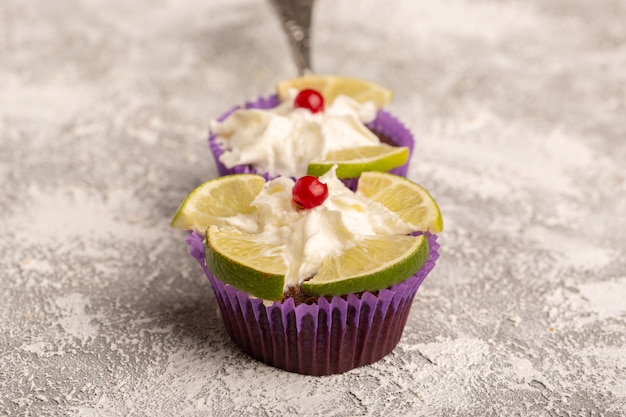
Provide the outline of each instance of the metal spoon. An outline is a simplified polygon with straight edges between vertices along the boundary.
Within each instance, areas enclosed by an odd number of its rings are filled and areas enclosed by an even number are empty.
[[[312,67],[310,57],[310,41],[312,13],[314,0],[270,0],[276,11],[281,22],[281,25],[288,39],[292,55],[300,76],[308,73],[312,73]]]

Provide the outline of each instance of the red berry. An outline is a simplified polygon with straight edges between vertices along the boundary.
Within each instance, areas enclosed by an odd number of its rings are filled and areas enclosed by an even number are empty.
[[[322,96],[318,91],[311,89],[304,89],[299,92],[294,101],[294,107],[299,108],[303,108],[307,109],[313,113],[320,112],[324,110],[324,100]]]
[[[321,182],[315,176],[303,176],[296,181],[292,190],[292,201],[297,208],[310,209],[319,206],[324,202],[328,195],[328,189],[327,185]]]

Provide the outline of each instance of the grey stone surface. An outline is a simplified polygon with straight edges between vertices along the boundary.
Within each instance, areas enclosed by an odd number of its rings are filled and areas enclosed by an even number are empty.
[[[417,149],[409,177],[429,188],[440,203],[446,222],[439,265],[418,292],[402,341],[392,354],[380,362],[342,375],[320,378],[290,374],[255,362],[239,352],[225,334],[209,284],[186,250],[183,233],[167,227],[178,202],[196,185],[217,174],[205,143],[208,122],[232,105],[271,91],[276,81],[296,74],[285,42],[268,2],[243,1],[2,0],[0,10],[0,416],[142,416],[313,415],[336,416],[626,416],[626,4],[624,0],[393,1],[338,2],[318,0],[314,17],[313,62],[316,72],[345,74],[376,80],[396,92],[390,108],[416,133]]]

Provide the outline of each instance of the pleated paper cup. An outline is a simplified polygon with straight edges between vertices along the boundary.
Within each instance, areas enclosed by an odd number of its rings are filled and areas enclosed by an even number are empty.
[[[436,235],[427,234],[429,245],[429,256],[424,266],[414,275],[400,283],[374,293],[366,292],[344,296],[321,297],[311,304],[296,304],[291,297],[285,301],[268,304],[219,280],[206,267],[204,246],[202,237],[192,232],[187,239],[191,255],[199,262],[207,275],[217,299],[226,330],[233,341],[248,355],[268,365],[288,371],[308,375],[326,375],[342,373],[378,361],[391,352],[400,341],[417,290],[433,268],[439,255]]]
[[[387,172],[406,177],[408,171],[409,163],[414,147],[414,137],[407,127],[395,117],[386,111],[381,109],[374,120],[366,125],[368,128],[381,137],[381,141],[389,144],[393,146],[405,146],[409,148],[409,158],[406,163]],[[271,179],[275,177],[271,177],[267,172],[259,171],[248,165],[238,165],[228,168],[220,161],[220,156],[226,151],[219,142],[215,134],[210,133],[209,140],[209,146],[216,163],[219,176],[234,174],[249,173],[262,175],[267,179]],[[244,108],[268,109],[276,107],[280,102],[277,95],[271,95],[271,96],[258,98],[257,100],[246,102],[243,106],[239,106],[232,108],[218,118],[218,122],[222,122],[236,110],[243,107]],[[358,181],[358,177],[352,179],[342,180],[348,187],[354,190]]]

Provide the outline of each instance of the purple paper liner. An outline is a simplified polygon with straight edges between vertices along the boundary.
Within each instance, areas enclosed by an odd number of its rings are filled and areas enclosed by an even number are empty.
[[[381,109],[374,120],[366,125],[372,130],[385,136],[396,146],[405,146],[409,148],[409,158],[406,163],[387,172],[406,177],[407,175],[410,161],[414,147],[414,137],[407,127],[394,116],[386,111]],[[215,135],[211,132],[208,140],[210,149],[214,157],[216,163],[219,176],[223,176],[231,174],[236,174],[249,173],[262,175],[266,180],[274,178],[266,172],[261,172],[247,165],[237,165],[231,168],[227,168],[219,159],[224,152]],[[218,118],[217,120],[222,122],[236,110],[243,107],[247,109],[251,108],[264,109],[275,108],[280,102],[279,97],[275,94],[267,97],[261,97],[254,101],[247,102],[242,106],[237,106],[232,108]],[[350,178],[352,179],[341,180],[352,190],[356,189],[358,178]]]
[[[429,256],[423,267],[414,275],[402,282],[376,293],[364,292],[359,295],[351,294],[344,297],[334,296],[329,300],[321,296],[316,303],[296,305],[291,297],[283,302],[274,302],[267,307],[263,301],[222,282],[209,271],[206,266],[203,238],[192,231],[187,238],[190,254],[200,263],[210,282],[218,302],[226,330],[233,341],[248,355],[268,365],[288,371],[308,375],[326,375],[342,373],[358,367],[373,363],[381,359],[393,350],[401,338],[415,294],[426,277],[434,267],[439,255],[436,235],[426,234],[429,244]]]

